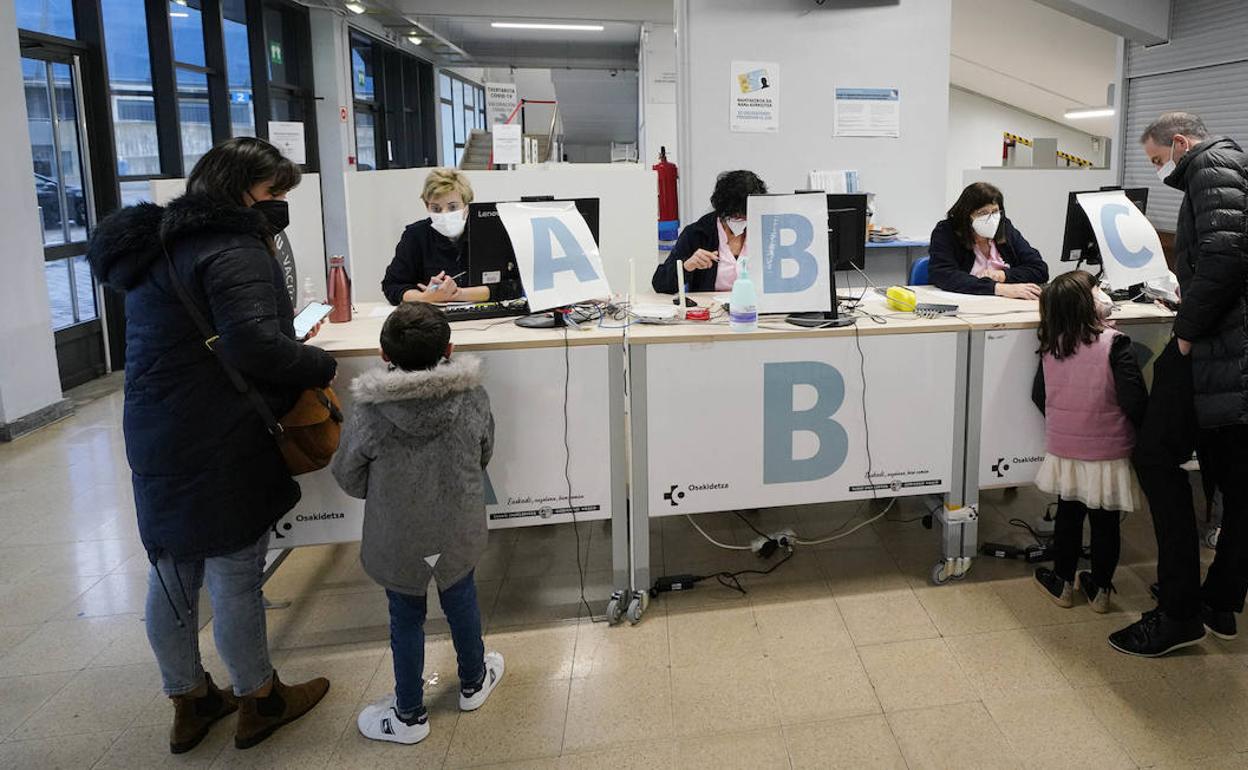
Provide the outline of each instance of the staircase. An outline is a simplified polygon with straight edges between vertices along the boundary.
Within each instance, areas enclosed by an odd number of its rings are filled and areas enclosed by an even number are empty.
[[[472,130],[470,134],[460,163],[458,167],[462,170],[489,170],[492,150],[492,135],[488,132],[480,130]],[[550,161],[550,140],[547,134],[526,134],[524,138],[536,140],[538,148],[538,162]]]

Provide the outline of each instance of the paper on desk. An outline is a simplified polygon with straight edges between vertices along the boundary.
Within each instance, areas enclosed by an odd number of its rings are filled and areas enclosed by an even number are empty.
[[[394,308],[386,306],[382,306],[378,307],[374,307],[370,312],[368,316],[370,318],[377,318],[388,317],[393,312]]]

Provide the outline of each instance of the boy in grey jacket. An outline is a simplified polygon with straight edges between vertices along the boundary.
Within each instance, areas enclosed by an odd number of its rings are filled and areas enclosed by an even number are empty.
[[[386,589],[389,604],[396,693],[365,708],[356,720],[361,734],[371,739],[410,744],[423,740],[430,732],[423,696],[425,593],[431,577],[435,580],[457,652],[461,710],[477,710],[502,678],[505,663],[499,652],[485,652],[473,571],[485,548],[487,535],[482,471],[491,457],[494,425],[487,394],[481,385],[480,360],[466,355],[451,360],[450,329],[440,309],[424,303],[401,304],[385,322],[381,335],[382,358],[391,366],[362,373],[351,385],[356,405],[349,418],[331,469],[344,492],[366,501],[361,553],[364,570]]]

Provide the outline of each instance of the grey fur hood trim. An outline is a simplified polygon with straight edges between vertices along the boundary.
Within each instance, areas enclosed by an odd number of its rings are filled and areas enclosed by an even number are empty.
[[[351,392],[358,402],[364,404],[380,404],[398,401],[438,399],[460,392],[465,392],[481,385],[481,359],[470,355],[459,355],[431,370],[409,372],[398,369],[373,369],[360,375],[351,383]]]

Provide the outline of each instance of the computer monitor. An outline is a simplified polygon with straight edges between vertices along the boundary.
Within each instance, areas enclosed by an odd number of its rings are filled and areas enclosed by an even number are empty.
[[[865,246],[867,239],[867,193],[862,193],[827,193],[829,253],[835,270],[865,269]],[[795,194],[819,192],[815,190],[794,190]]]
[[[515,255],[508,233],[498,214],[497,203],[474,203],[469,204],[466,233],[468,249],[469,286],[487,286],[495,284],[516,272]],[[582,198],[578,199],[562,199],[572,201],[585,220],[596,244],[600,244],[599,235],[599,198]],[[522,197],[521,202],[556,201],[553,196]]]
[[[865,269],[865,246],[867,239],[867,195],[863,193],[842,194],[835,193],[827,195],[829,242],[829,253],[836,270]]]
[[[1095,190],[1070,192],[1068,196],[1062,248],[1060,255],[1060,261],[1094,264],[1100,264],[1100,254],[1095,234],[1084,210],[1077,200],[1077,196],[1085,193],[1115,191],[1121,190],[1126,196],[1142,213],[1146,212],[1148,188],[1131,188],[1125,189],[1115,186],[1108,186]]]

